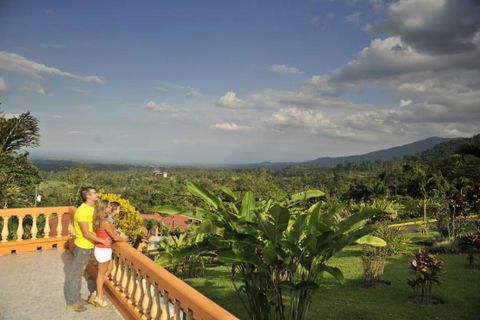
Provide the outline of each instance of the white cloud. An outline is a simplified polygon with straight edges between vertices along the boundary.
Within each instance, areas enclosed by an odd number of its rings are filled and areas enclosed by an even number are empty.
[[[287,109],[282,109],[275,113],[272,118],[266,120],[266,122],[277,126],[301,128],[306,129],[312,134],[320,134],[332,137],[352,138],[356,135],[349,130],[340,127],[329,119],[324,116],[322,112],[314,110],[297,108],[285,108]]]
[[[53,113],[52,118],[57,119],[61,119],[64,117],[62,115],[54,114]]]
[[[196,89],[191,86],[173,84],[169,83],[163,83],[159,86],[155,87],[156,90],[163,92],[168,92],[178,90],[182,91],[186,94],[184,96],[188,98],[192,98],[201,97],[202,95],[200,91]]]
[[[229,108],[233,109],[242,108],[246,106],[245,102],[241,99],[236,97],[236,93],[232,91],[228,91],[223,96],[219,98],[216,104],[218,107]]]
[[[157,103],[153,101],[149,101],[145,106],[147,109],[152,111],[159,112],[172,112],[176,109],[172,106],[164,103],[157,104]]]
[[[200,97],[203,95],[200,92],[192,88],[193,89],[188,90],[185,95],[187,97]]]
[[[5,80],[3,79],[5,78],[0,77],[0,92],[5,92],[9,90],[9,88]]]
[[[40,95],[46,96],[50,96],[52,95],[49,89],[45,86],[39,84],[33,83],[29,84],[27,84],[22,86],[20,89],[24,91],[32,92],[36,93]]]
[[[246,126],[242,126],[235,124],[237,123],[229,122],[222,122],[224,123],[219,123],[213,124],[210,126],[211,128],[226,131],[245,131],[253,129],[253,127]]]
[[[402,99],[400,102],[400,105],[398,105],[402,108],[407,106],[411,104],[412,102],[413,101],[409,99],[405,100]]]
[[[356,11],[351,14],[345,17],[345,21],[349,23],[355,24],[359,24],[360,20],[360,17],[361,13],[357,11]]]
[[[267,68],[268,70],[279,73],[285,73],[296,74],[303,73],[301,70],[295,67],[289,67],[284,64],[280,64],[282,65],[272,65]]]
[[[82,76],[57,69],[28,59],[15,53],[4,51],[0,51],[0,69],[6,70],[12,72],[22,74],[33,79],[39,80],[43,79],[43,76],[57,76],[71,78],[76,80],[101,84],[104,82],[99,76]]]

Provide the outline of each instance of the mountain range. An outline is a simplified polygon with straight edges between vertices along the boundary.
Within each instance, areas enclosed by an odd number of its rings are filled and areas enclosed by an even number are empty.
[[[260,168],[277,170],[294,165],[308,165],[323,166],[327,167],[350,162],[355,162],[359,163],[365,161],[385,160],[400,159],[406,156],[410,156],[423,153],[439,145],[448,145],[457,144],[456,141],[469,140],[464,138],[451,138],[431,137],[426,139],[403,145],[358,155],[334,157],[323,157],[308,161],[302,162],[267,162],[243,164],[223,165],[197,166],[199,167],[218,168],[243,169],[253,169]],[[55,171],[65,169],[84,162],[80,162],[63,160],[56,160],[34,159],[31,161],[42,170],[48,171],[52,170]],[[123,164],[115,164],[90,162],[89,164],[92,168],[102,170],[126,170],[134,168],[150,168],[151,166]]]

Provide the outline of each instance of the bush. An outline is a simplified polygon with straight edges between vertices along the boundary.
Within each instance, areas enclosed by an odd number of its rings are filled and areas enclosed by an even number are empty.
[[[405,251],[407,247],[407,237],[402,234],[405,228],[403,227],[390,227],[385,223],[380,223],[374,233],[374,235],[384,240],[388,244],[385,248],[386,254],[388,256],[396,255]]]
[[[407,281],[414,291],[414,295],[416,302],[425,303],[429,303],[432,299],[431,292],[433,284],[440,284],[440,276],[443,262],[427,251],[419,248],[419,252],[415,254],[415,258],[410,262],[409,267],[415,277]]]
[[[136,248],[139,246],[140,242],[144,236],[143,225],[143,220],[139,212],[132,206],[128,200],[124,199],[118,194],[99,192],[99,199],[105,199],[111,202],[115,201],[120,203],[121,210],[120,215],[115,218],[116,227],[121,231],[127,235],[129,239],[129,243]]]

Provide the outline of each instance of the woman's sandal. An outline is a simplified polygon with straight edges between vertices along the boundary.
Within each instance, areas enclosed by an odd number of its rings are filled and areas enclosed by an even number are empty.
[[[96,296],[96,291],[93,291],[90,295],[87,301],[88,301],[88,303],[95,305],[94,300],[95,302]]]
[[[104,300],[99,300],[95,298],[93,301],[95,306],[98,307],[103,307],[101,308],[108,306],[108,303]]]

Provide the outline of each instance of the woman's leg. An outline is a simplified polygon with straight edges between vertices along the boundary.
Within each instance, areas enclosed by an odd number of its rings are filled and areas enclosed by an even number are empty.
[[[111,273],[113,269],[113,261],[111,260],[105,263],[109,263],[108,264],[107,270],[105,274],[105,278],[104,282],[105,281],[109,278],[108,277]]]
[[[98,263],[98,272],[96,282],[96,300],[98,301],[102,301],[103,299],[103,287],[105,279],[108,266],[110,261],[106,261],[108,262]]]

